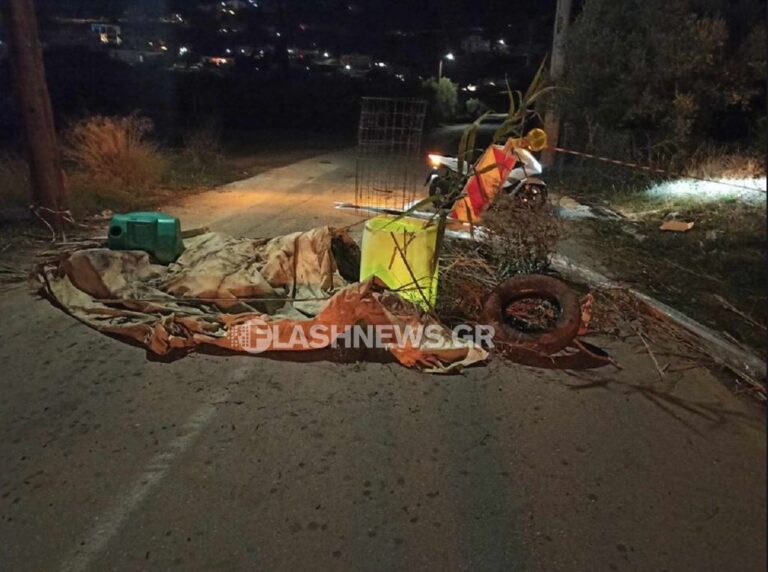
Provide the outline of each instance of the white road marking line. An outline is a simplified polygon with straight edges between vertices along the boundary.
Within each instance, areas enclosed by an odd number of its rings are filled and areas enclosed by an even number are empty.
[[[85,544],[78,547],[64,562],[61,567],[62,572],[84,572],[104,549],[112,538],[117,534],[130,515],[146,498],[167,474],[173,462],[191,446],[196,438],[209,423],[217,411],[215,403],[227,400],[230,392],[226,390],[198,409],[183,426],[181,435],[172,440],[164,450],[153,457],[139,476],[124,494],[119,495],[115,503],[103,513],[95,518],[97,524],[91,530],[86,537]],[[248,366],[235,370],[234,381],[242,380]]]

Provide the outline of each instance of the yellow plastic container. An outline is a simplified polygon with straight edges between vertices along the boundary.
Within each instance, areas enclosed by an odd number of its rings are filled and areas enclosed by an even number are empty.
[[[400,296],[413,302],[426,309],[435,304],[437,292],[437,267],[433,268],[433,264],[437,240],[437,225],[424,220],[409,218],[394,219],[397,217],[380,216],[370,220],[366,223],[363,235],[361,259],[361,281],[373,276],[380,278],[390,289],[397,291]]]

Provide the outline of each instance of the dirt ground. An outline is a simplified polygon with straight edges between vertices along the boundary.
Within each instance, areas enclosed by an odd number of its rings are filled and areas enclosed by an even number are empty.
[[[581,203],[607,207],[620,214],[620,218],[594,218],[567,221],[565,243],[573,255],[585,260],[608,276],[641,290],[679,309],[734,342],[765,358],[765,338],[768,326],[768,300],[765,287],[768,277],[765,263],[765,205],[721,204],[701,203],[688,205],[687,210],[673,204],[647,215],[635,214],[652,205],[634,198],[626,207],[620,199],[612,201],[578,198]],[[694,221],[695,226],[685,233],[663,232],[659,228],[669,212],[681,220]],[[578,197],[578,193],[571,193],[570,198]]]
[[[452,377],[431,376],[387,362],[332,363],[310,354],[300,362],[281,356],[227,356],[195,354],[171,363],[154,362],[143,350],[92,331],[21,286],[0,294],[2,391],[0,403],[0,525],[0,566],[14,570],[320,569],[505,570],[760,570],[765,568],[765,409],[753,401],[733,394],[704,363],[673,348],[657,353],[666,376],[662,379],[642,340],[631,332],[597,333],[587,339],[606,350],[620,366],[584,372],[540,370],[495,360]],[[242,236],[271,236],[324,224],[347,226],[359,220],[331,205],[354,197],[354,157],[348,152],[336,152],[303,160],[218,189],[184,198],[164,209],[181,217],[185,228],[201,226]]]

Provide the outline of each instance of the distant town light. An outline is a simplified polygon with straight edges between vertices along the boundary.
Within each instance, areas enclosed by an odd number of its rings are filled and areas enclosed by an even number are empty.
[[[226,48],[225,51],[227,54],[231,54],[232,53],[230,48]]]
[[[164,45],[160,47],[161,51],[168,51],[168,47]]]
[[[444,58],[451,61],[455,60],[455,57],[453,53],[451,51],[444,56]]]
[[[327,58],[331,57],[330,56],[329,52],[325,51],[327,52],[323,52],[323,57]]]
[[[503,46],[506,45],[504,39],[500,39],[499,38],[498,43]]]
[[[347,64],[344,66],[345,70],[352,70],[351,65]]]
[[[378,67],[382,68],[386,68],[387,66],[388,65],[384,62],[377,62],[375,65]]]
[[[467,91],[471,92],[475,92],[477,90],[477,86],[473,84],[468,84],[466,87]]]
[[[178,52],[181,57],[189,52],[189,49],[185,46],[181,46]]]

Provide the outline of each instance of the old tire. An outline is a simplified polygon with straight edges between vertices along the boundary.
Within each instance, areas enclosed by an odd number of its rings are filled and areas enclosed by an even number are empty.
[[[580,327],[581,311],[577,295],[563,282],[553,277],[541,275],[527,275],[508,279],[494,289],[486,301],[481,316],[481,322],[494,328],[496,340],[523,347],[549,355],[556,353],[567,347],[576,336]],[[516,328],[506,319],[505,310],[511,303],[526,298],[540,298],[555,302],[559,310],[559,314],[552,328],[543,332],[529,333]]]

